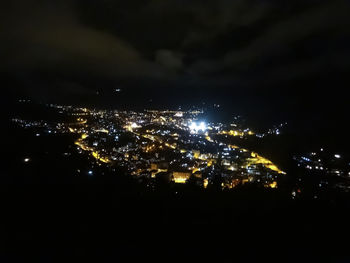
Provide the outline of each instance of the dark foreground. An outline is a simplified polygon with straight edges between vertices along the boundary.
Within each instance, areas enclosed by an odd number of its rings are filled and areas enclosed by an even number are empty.
[[[1,235],[5,245],[1,249],[1,262],[25,262],[32,258],[35,262],[60,262],[68,260],[92,260],[98,262],[144,262],[148,261],[171,262],[260,262],[265,259],[274,262],[349,262],[350,256],[348,251],[349,217],[347,213],[349,204],[340,200],[336,203],[324,201],[291,201],[279,192],[267,192],[263,190],[243,189],[232,192],[187,192],[177,193],[162,192],[150,193],[140,192],[136,189],[107,184],[86,184],[82,185],[41,185],[1,186],[2,223],[1,228]]]

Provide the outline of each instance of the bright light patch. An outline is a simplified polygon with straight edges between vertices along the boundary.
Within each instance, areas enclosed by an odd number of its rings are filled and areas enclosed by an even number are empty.
[[[190,129],[192,133],[198,133],[200,131],[205,132],[207,129],[207,124],[206,126],[205,122],[200,122],[199,124],[195,122],[192,122],[189,126]]]
[[[342,157],[338,154],[333,155],[336,157],[334,158],[340,159]]]
[[[30,160],[30,158],[26,158],[25,157],[24,162],[29,162]]]

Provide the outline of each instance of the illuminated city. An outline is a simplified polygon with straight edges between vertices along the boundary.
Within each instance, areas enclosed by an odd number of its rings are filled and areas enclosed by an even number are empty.
[[[350,263],[348,239],[350,235],[350,162],[349,127],[350,45],[350,2],[345,0],[290,1],[272,0],[185,0],[100,0],[3,0],[1,6],[0,54],[1,108],[0,231],[3,242],[0,251],[0,263],[52,262],[193,263],[258,263],[262,262],[297,263]]]
[[[215,176],[222,175],[221,187],[229,189],[242,184],[255,182],[267,187],[278,188],[278,179],[286,174],[273,163],[255,152],[238,146],[224,143],[220,141],[220,136],[255,136],[254,132],[248,128],[244,128],[239,124],[207,123],[199,119],[204,115],[202,111],[165,111],[147,110],[143,112],[125,111],[114,111],[92,110],[85,108],[68,107],[50,104],[49,107],[75,118],[75,122],[48,124],[43,121],[35,122],[13,119],[12,121],[24,128],[34,128],[37,136],[44,132],[49,134],[70,133],[76,134],[79,138],[74,142],[77,151],[91,160],[91,170],[96,166],[104,165],[115,171],[115,167],[126,167],[129,174],[136,177],[142,177],[150,179],[155,178],[159,175],[168,176],[168,180],[177,183],[185,183],[191,178],[195,178],[198,185],[206,188],[212,184]]]

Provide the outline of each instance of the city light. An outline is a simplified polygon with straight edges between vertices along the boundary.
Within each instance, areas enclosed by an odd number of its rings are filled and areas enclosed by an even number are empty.
[[[138,128],[139,127],[136,123],[132,123],[131,126],[131,128]]]
[[[192,133],[198,133],[200,131],[205,132],[207,129],[207,124],[206,126],[205,122],[200,122],[198,125],[196,122],[192,122],[189,126],[190,129]]]
[[[273,188],[278,186],[274,183],[279,175],[286,174],[271,161],[250,150],[223,141],[219,135],[242,137],[255,134],[250,128],[244,127],[237,121],[236,128],[232,130],[229,124],[217,123],[207,123],[203,120],[198,121],[198,115],[203,112],[187,111],[159,111],[155,110],[142,112],[128,111],[108,111],[68,107],[64,109],[68,115],[75,116],[76,122],[59,123],[51,126],[46,121],[30,122],[14,118],[13,121],[24,127],[35,127],[52,131],[52,134],[63,133],[74,133],[79,136],[74,142],[77,153],[87,156],[93,167],[96,165],[114,170],[116,166],[127,167],[131,176],[149,176],[154,179],[156,174],[162,172],[171,175],[173,182],[177,184],[185,184],[191,176],[195,174],[204,188],[209,187],[211,180],[216,173],[222,173],[225,180],[224,188],[230,189],[240,183],[261,182],[264,186]],[[119,138],[128,131],[128,144],[119,143]],[[96,172],[88,169],[86,173],[91,176]],[[206,178],[202,178],[202,173],[208,174]],[[23,162],[28,162],[30,158],[26,158]],[[154,162],[152,167],[150,160]]]

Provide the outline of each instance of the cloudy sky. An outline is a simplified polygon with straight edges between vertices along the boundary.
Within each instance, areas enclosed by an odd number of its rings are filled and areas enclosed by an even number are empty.
[[[348,85],[347,79],[350,54],[350,5],[349,1],[296,0],[292,1],[282,0],[149,0],[120,1],[116,0],[62,0],[56,1],[12,0],[2,4],[0,12],[0,71],[6,91],[12,94],[47,100],[113,105],[121,102],[142,104],[163,102],[181,105],[196,102],[235,104],[245,109],[270,105],[279,105],[284,109],[318,107],[329,101],[345,101],[343,91]],[[115,93],[115,88],[121,88],[123,92]],[[318,99],[320,103],[308,104]]]

